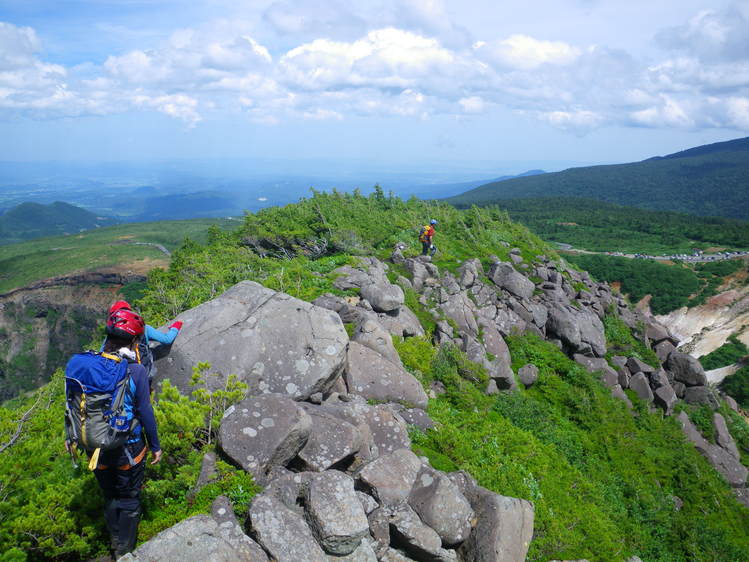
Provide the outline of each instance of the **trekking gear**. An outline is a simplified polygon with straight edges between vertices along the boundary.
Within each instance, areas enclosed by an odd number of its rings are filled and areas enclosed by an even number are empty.
[[[183,323],[184,322],[179,321],[175,321],[169,326],[170,330],[172,328],[176,328],[178,331],[181,330]]]
[[[132,310],[131,305],[127,301],[121,300],[112,304],[109,310],[108,315],[112,316],[111,315],[118,310],[123,309]]]
[[[141,339],[135,349],[136,358],[136,362],[142,365],[146,370],[150,384],[154,360],[152,351],[148,343],[143,339]]]
[[[418,241],[424,243],[430,242],[430,234],[432,231],[432,225],[425,225],[420,228],[419,234]]]
[[[89,351],[74,355],[67,364],[65,373],[66,383],[66,402],[65,425],[67,439],[73,446],[77,446],[92,454],[88,468],[93,471],[97,468],[100,452],[123,446],[140,423],[134,416],[134,408],[131,400],[126,400],[126,394],[130,391],[131,377],[127,361],[118,355]]]
[[[145,324],[141,316],[129,309],[120,309],[113,312],[108,318],[106,328],[106,334],[125,339],[131,339],[134,337],[141,336],[145,330]]]

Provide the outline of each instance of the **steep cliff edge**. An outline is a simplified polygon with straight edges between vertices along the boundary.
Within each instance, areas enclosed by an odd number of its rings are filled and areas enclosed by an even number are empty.
[[[64,365],[70,355],[82,349],[92,338],[101,323],[102,317],[119,289],[129,283],[146,281],[144,276],[129,274],[123,274],[112,271],[100,271],[43,280],[0,296],[0,403],[24,391],[35,389],[47,382],[54,371]]]

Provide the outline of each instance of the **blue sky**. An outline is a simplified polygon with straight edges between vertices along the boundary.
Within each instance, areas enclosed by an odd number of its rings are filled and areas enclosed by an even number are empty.
[[[365,0],[149,1],[133,0],[0,0],[0,160],[129,160],[213,157],[357,160],[397,167],[452,165],[520,172],[526,164],[625,162],[749,134],[749,1],[689,0],[534,0]]]

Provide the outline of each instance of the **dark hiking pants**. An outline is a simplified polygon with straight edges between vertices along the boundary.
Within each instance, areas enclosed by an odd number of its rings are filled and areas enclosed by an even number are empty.
[[[141,455],[146,447],[142,439],[136,443],[102,453],[99,460],[99,467],[93,472],[103,492],[105,503],[105,520],[112,539],[112,545],[118,557],[134,549],[137,537],[137,531],[141,513],[140,497],[144,482],[145,470],[145,454]],[[131,466],[131,460],[136,460],[135,464]],[[130,455],[124,451],[126,446]]]

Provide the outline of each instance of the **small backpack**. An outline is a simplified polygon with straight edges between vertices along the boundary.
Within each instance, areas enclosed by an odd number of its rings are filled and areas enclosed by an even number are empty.
[[[124,445],[139,422],[134,416],[133,400],[125,400],[131,385],[131,377],[127,361],[118,355],[89,351],[74,355],[67,364],[65,373],[66,383],[66,411],[65,415],[66,435],[72,443],[92,454],[88,469],[93,470],[97,467],[100,452],[116,448]]]
[[[432,225],[425,225],[420,228],[418,240],[423,243],[429,242],[429,236],[430,226]]]

